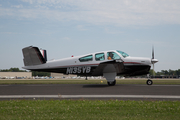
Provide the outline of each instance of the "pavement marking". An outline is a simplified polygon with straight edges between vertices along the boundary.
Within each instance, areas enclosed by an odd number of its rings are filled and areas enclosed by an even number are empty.
[[[12,98],[10,99],[17,98],[35,98],[33,99],[38,98],[67,98],[65,99],[69,98],[67,99],[74,98],[142,98],[146,99],[150,98],[165,99],[180,99],[180,96],[166,95],[0,95],[0,99],[8,99]]]

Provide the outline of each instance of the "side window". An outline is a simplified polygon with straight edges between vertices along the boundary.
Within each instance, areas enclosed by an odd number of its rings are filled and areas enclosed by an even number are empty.
[[[117,53],[113,52],[108,52],[107,55],[107,59],[110,60],[121,59],[121,58]]]
[[[93,60],[93,56],[91,55],[90,55],[83,57],[79,58],[79,61],[82,62],[92,61]]]
[[[97,53],[99,54],[95,54],[95,60],[97,61],[101,61],[105,59],[104,57],[104,53]]]

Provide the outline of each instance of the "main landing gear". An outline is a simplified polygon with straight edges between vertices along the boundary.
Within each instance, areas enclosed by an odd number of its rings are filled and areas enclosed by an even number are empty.
[[[110,86],[114,86],[116,84],[116,80],[115,80],[111,82],[107,82],[108,85]]]
[[[103,73],[103,75],[106,79],[107,80],[107,84],[110,86],[114,86],[116,83],[115,76],[116,78],[117,73],[115,72],[110,73],[106,72],[108,73]]]
[[[149,79],[148,79],[146,83],[148,85],[152,85],[153,83],[153,81]]]

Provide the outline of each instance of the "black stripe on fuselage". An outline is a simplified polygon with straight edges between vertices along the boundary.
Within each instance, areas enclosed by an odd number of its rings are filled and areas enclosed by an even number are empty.
[[[141,64],[137,65],[128,65],[124,64],[124,70],[120,72],[122,73],[117,73],[117,75],[133,76],[144,75],[148,74],[151,67],[152,66],[146,65],[141,65],[143,64],[139,65]],[[34,71],[50,72],[56,73],[60,73],[67,74],[67,69],[70,68],[79,68],[76,66],[72,67],[70,67],[58,68],[42,69],[31,70]],[[92,68],[91,69],[90,72],[86,73],[85,71],[84,73],[82,72],[79,73],[72,71],[71,75],[72,74],[74,74],[82,76],[103,76],[103,73],[94,75],[93,73],[96,69],[99,66],[88,66]],[[86,66],[79,66],[82,67],[88,67]]]

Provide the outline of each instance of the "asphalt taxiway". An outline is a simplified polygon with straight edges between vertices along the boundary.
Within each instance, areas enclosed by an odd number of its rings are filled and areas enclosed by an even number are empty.
[[[150,100],[154,99],[163,100],[180,100],[180,85],[150,85],[152,86],[144,85],[139,85],[125,84],[127,85],[118,84],[114,86],[109,86],[106,84],[99,84],[101,85],[95,84],[96,85],[88,84],[89,85],[81,84],[31,84],[27,85],[27,84],[22,85],[18,84],[20,85],[0,85],[0,100],[11,99],[117,99],[140,100],[138,99],[145,100]]]

